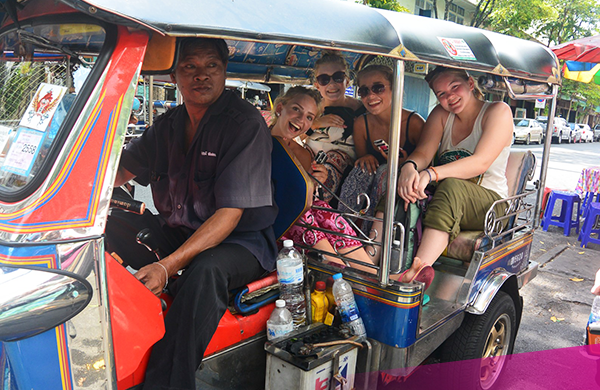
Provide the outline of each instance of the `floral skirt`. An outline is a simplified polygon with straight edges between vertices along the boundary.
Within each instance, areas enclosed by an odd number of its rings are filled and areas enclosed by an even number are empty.
[[[334,249],[339,249],[355,247],[363,245],[358,240],[342,237],[336,235],[315,230],[310,230],[302,226],[294,225],[288,231],[282,239],[292,239],[296,244],[313,246],[318,242],[325,239],[329,242]],[[337,232],[347,235],[356,237],[356,233],[345,219],[338,214],[330,211],[318,209],[310,209],[303,215],[299,221],[301,223]],[[330,209],[332,208],[325,202],[320,200],[316,200],[313,205]]]

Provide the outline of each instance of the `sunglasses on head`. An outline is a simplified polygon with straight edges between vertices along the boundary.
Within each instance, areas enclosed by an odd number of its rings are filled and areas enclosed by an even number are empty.
[[[384,84],[378,83],[374,83],[371,88],[367,87],[368,86],[363,86],[358,89],[358,94],[360,98],[365,98],[369,95],[371,91],[375,94],[380,94],[384,92],[386,88]]]
[[[336,83],[343,83],[346,77],[345,72],[341,71],[337,71],[339,72],[336,72],[332,75],[322,74],[316,77],[317,82],[322,86],[327,86],[330,82],[332,80]]]

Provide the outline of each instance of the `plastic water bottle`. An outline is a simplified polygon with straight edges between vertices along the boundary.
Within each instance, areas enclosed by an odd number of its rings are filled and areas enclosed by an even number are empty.
[[[278,299],[275,304],[276,306],[267,322],[267,339],[270,340],[280,337],[292,331],[293,329],[293,321],[292,316],[288,309],[285,308],[286,303],[284,300]]]
[[[332,291],[337,307],[342,319],[342,322],[349,326],[355,335],[361,338],[366,338],[366,330],[355,301],[352,289],[349,283],[342,278],[342,273],[333,275],[334,282]]]
[[[293,240],[285,240],[282,248],[277,258],[277,274],[280,285],[280,298],[286,301],[286,307],[290,312],[292,316],[294,324],[294,330],[306,324],[306,304],[303,289],[304,270],[303,266],[302,255],[293,246]]]
[[[596,296],[594,299],[592,306],[591,313],[589,318],[589,322],[590,324],[598,322],[600,322],[600,296]]]

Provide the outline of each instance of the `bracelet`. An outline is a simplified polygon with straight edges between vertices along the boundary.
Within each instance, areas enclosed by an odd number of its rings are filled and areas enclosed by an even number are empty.
[[[435,177],[435,182],[438,182],[438,178],[439,178],[437,170],[432,166],[430,166],[429,169],[430,169],[435,173],[436,179]]]
[[[401,164],[400,169],[402,169],[402,167],[408,163],[412,164],[417,172],[418,170],[417,163],[415,161],[411,160],[407,160]]]
[[[429,173],[429,169],[425,169],[425,171],[428,175],[430,180],[429,182],[433,181],[432,180],[432,177],[430,171]]]
[[[157,264],[163,268],[165,272],[166,278],[165,287],[164,285],[163,290],[166,289],[167,285],[168,285],[168,281],[169,277],[168,272],[165,266],[163,265],[159,262],[155,262],[155,264]]]

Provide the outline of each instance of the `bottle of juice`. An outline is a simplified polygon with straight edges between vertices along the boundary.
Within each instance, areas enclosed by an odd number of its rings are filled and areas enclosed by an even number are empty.
[[[328,313],[329,304],[328,299],[325,293],[325,282],[321,281],[316,282],[315,291],[312,292],[311,297],[312,321],[314,323],[319,322],[323,323]]]

